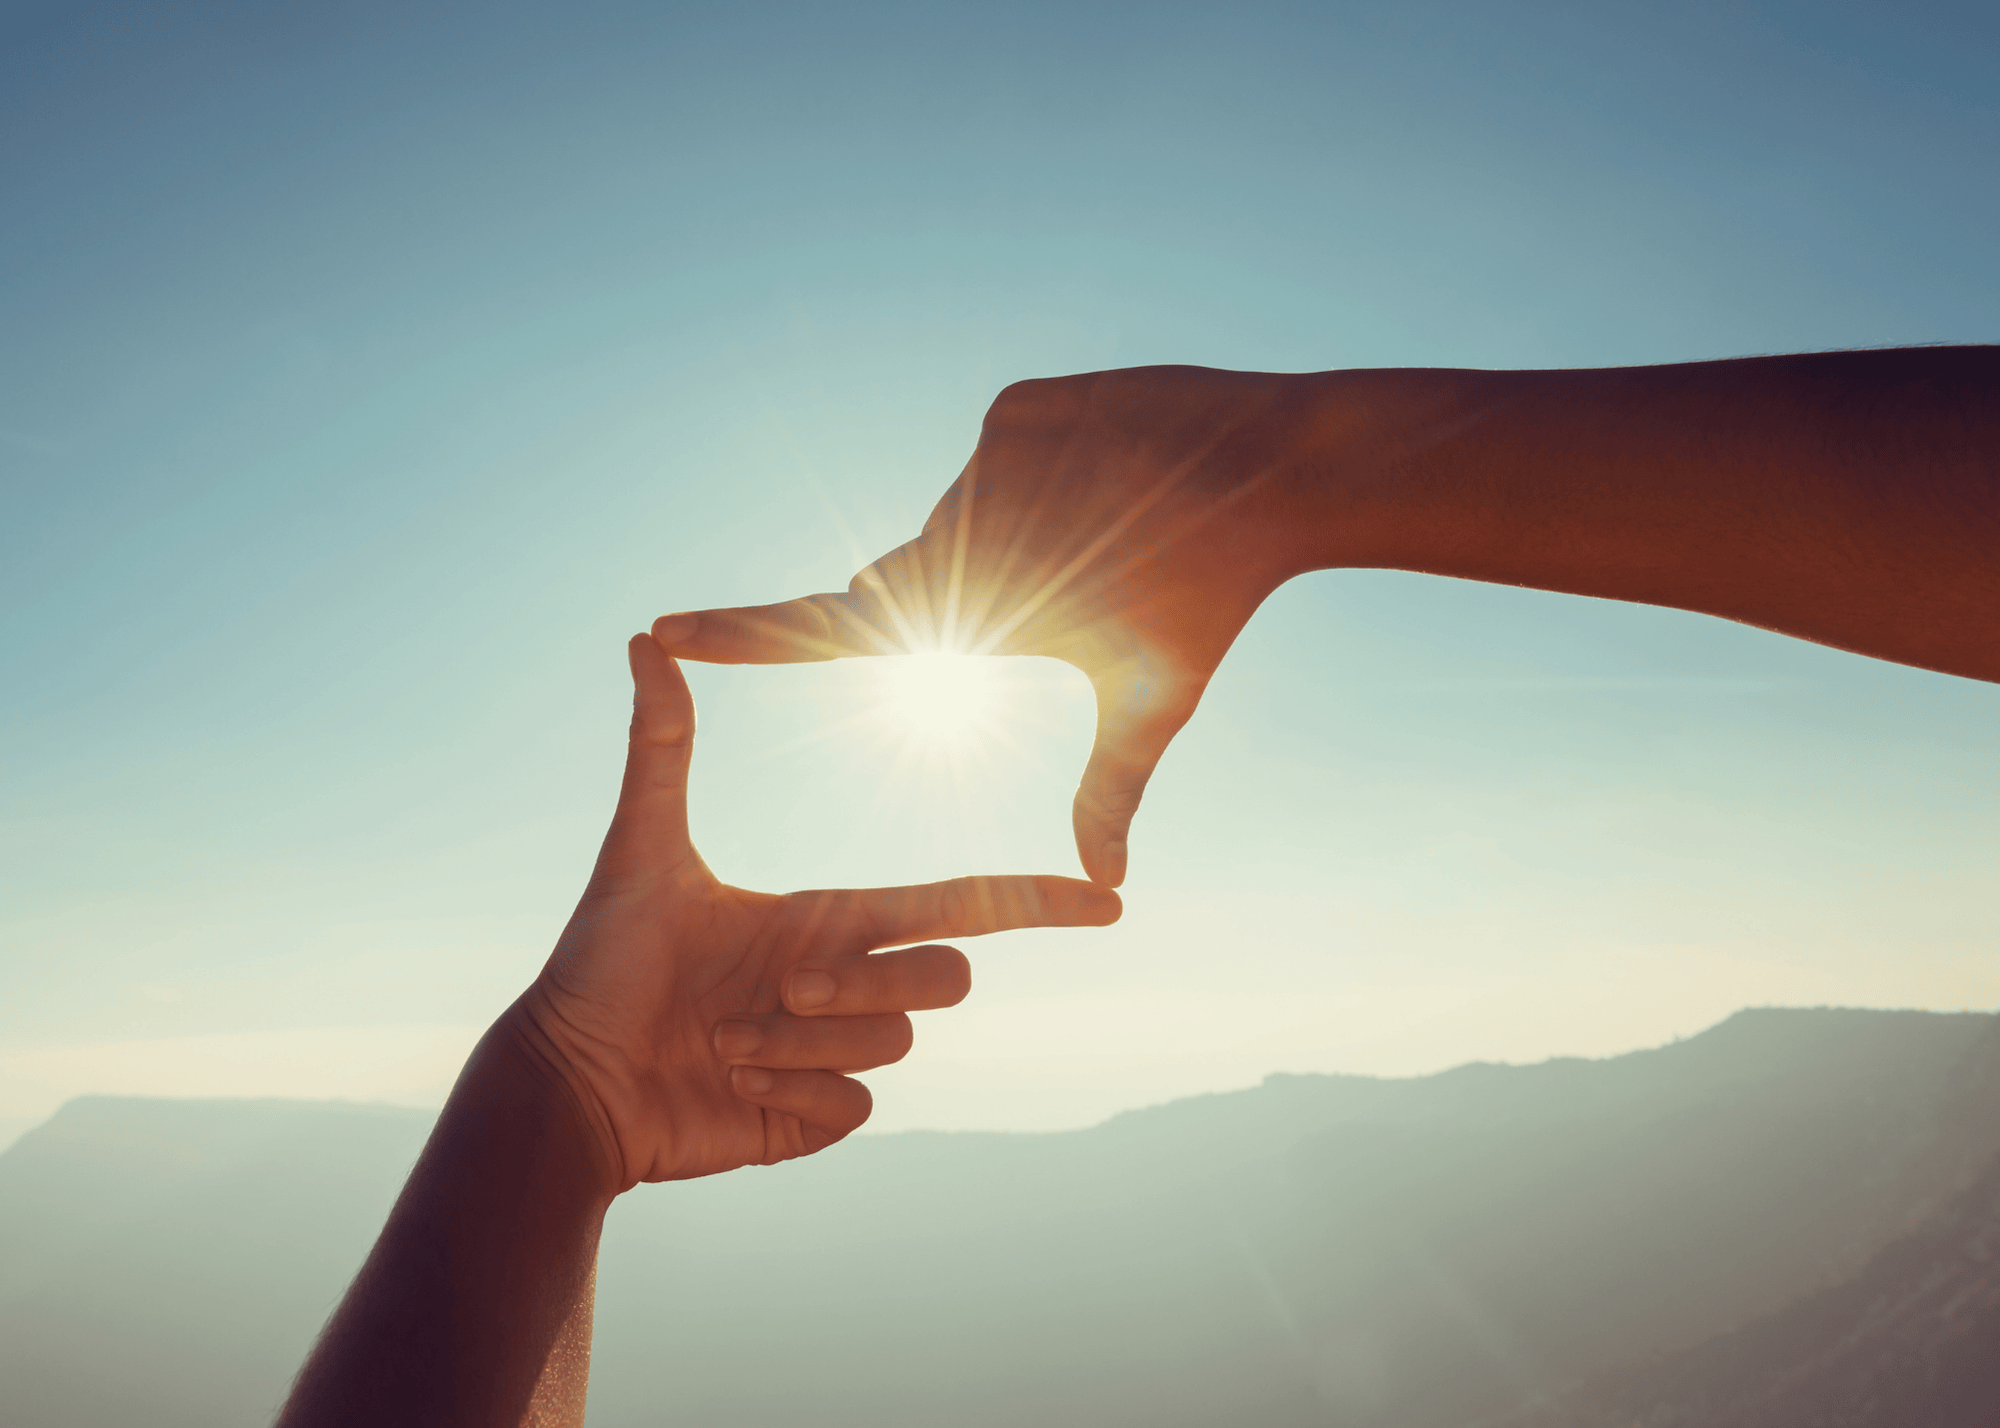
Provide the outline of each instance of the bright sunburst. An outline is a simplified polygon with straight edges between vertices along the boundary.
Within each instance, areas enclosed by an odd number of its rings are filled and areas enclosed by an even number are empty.
[[[881,683],[880,716],[911,742],[942,752],[962,752],[992,727],[1001,693],[998,669],[1005,661],[967,654],[935,652],[875,659]]]

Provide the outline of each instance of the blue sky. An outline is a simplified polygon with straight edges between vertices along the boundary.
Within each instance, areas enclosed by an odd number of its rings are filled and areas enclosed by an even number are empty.
[[[825,590],[913,531],[969,452],[985,403],[1013,378],[1159,361],[1284,370],[1376,365],[1581,366],[2000,336],[1997,18],[1975,5],[124,5],[0,3],[0,816],[0,1138],[82,1089],[433,1098],[471,1037],[539,965],[589,866],[614,790],[626,698],[621,642],[664,610]],[[1047,1126],[1283,1070],[1421,1071],[1467,1059],[1604,1053],[1688,1033],[1746,1003],[2000,1006],[1997,689],[1870,662],[1698,617],[1375,571],[1296,581],[1254,622],[1153,785],[1118,929],[1021,935],[977,949],[975,1000],[925,1022],[912,1063],[877,1077],[879,1124]],[[705,725],[695,787],[697,839],[725,878],[764,888],[1072,868],[1066,800],[1088,744],[1087,689],[1060,665],[1012,660],[1014,733],[948,772],[900,750],[866,666],[692,671]]]

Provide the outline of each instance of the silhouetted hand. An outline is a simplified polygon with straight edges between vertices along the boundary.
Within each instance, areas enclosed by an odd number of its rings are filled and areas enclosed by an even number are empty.
[[[654,637],[681,656],[723,662],[786,662],[937,648],[1061,657],[1092,679],[1099,726],[1073,809],[1079,853],[1091,878],[1115,887],[1125,876],[1127,830],[1151,774],[1245,621],[1279,584],[1308,570],[1351,566],[1412,570],[1705,612],[1886,659],[1982,679],[2000,678],[2000,346],[1811,354],[1653,367],[1505,372],[1423,369],[1277,374],[1158,366],[1017,384],[993,403],[973,457],[917,538],[864,568],[847,590],[773,605],[662,616]]]
[[[854,1131],[871,1113],[870,1092],[846,1074],[901,1060],[911,1046],[910,1011],[949,1006],[966,996],[971,978],[965,956],[947,945],[875,950],[932,937],[969,936],[1029,926],[1106,924],[1120,915],[1116,895],[1083,882],[1053,877],[974,877],[915,887],[767,895],[721,884],[691,846],[686,815],[686,788],[695,727],[693,704],[680,671],[650,637],[641,634],[629,647],[636,694],[627,768],[618,807],[591,882],[544,971],[515,1009],[520,1030],[569,1085],[602,1142],[617,1193],[640,1181],[680,1179],[810,1154]]]
[[[1027,382],[1006,388],[988,413],[976,451],[917,537],[860,571],[846,593],[820,594],[780,604],[664,616],[654,627],[655,638],[681,657],[718,662],[780,663],[937,649],[1059,657],[1085,672],[1096,691],[1099,726],[1073,812],[1079,854],[1091,879],[1115,887],[1125,876],[1128,829],[1150,776],[1240,629],[1270,592],[1309,563],[1274,463],[1285,447],[1287,384],[1270,375],[1169,366]]]

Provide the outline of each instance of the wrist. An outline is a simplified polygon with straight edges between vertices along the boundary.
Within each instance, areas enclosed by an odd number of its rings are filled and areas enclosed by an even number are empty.
[[[1316,569],[1364,567],[1427,570],[1436,568],[1442,543],[1449,540],[1463,474],[1475,465],[1466,459],[1483,423],[1505,397],[1500,388],[1510,374],[1458,369],[1346,369],[1291,377],[1297,388],[1288,398],[1287,444],[1278,484],[1294,574]]]
[[[453,1093],[455,1100],[469,1079],[481,1099],[503,1098],[514,1114],[526,1120],[546,1149],[552,1168],[574,1182],[580,1194],[606,1204],[632,1185],[611,1118],[574,1050],[560,1034],[553,1034],[539,986],[532,987],[505,1010],[480,1043]]]

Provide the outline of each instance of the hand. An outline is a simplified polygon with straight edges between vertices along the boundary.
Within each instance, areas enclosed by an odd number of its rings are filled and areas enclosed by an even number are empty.
[[[669,615],[654,624],[655,639],[681,657],[728,663],[794,662],[933,649],[1058,657],[1090,677],[1099,703],[1095,743],[1075,799],[1073,815],[1079,854],[1091,879],[1115,887],[1125,878],[1128,829],[1150,776],[1242,626],[1274,588],[1314,564],[1283,476],[1296,378],[1165,366],[1021,383],[1006,389],[990,409],[976,451],[917,537],[859,572],[846,593],[821,594],[774,605]]]
[[[649,636],[639,635],[628,650],[637,694],[621,798],[593,877],[545,969],[513,1010],[515,1029],[568,1087],[603,1149],[609,1194],[643,1181],[685,1178],[810,1154],[856,1130],[872,1109],[868,1088],[842,1073],[893,1063],[911,1046],[909,1011],[953,1005],[970,989],[968,961],[950,946],[881,949],[932,937],[977,935],[1016,927],[1109,924],[1121,913],[1116,895],[1083,882],[1053,877],[970,878],[906,888],[765,894],[725,886],[710,872],[689,841],[685,797],[695,724],[692,701],[680,670]]]

